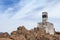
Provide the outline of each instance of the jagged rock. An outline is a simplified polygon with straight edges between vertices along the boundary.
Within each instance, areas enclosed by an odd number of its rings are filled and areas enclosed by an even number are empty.
[[[26,40],[25,36],[24,35],[20,35],[17,39],[22,40]]]
[[[11,35],[17,35],[17,31],[13,31],[12,33],[11,31]]]
[[[25,36],[23,35],[16,36],[18,35],[12,35],[11,34],[10,39],[17,40],[26,40]]]
[[[2,34],[4,35],[3,36],[7,38],[7,37],[11,36],[6,32]]]
[[[6,32],[2,33],[0,33],[0,38],[8,38],[10,35]]]
[[[4,33],[0,32],[0,38],[3,38],[3,34]]]
[[[60,33],[55,33],[55,35],[51,35],[47,33],[46,32],[46,31],[41,28],[37,27],[33,29],[29,30],[28,30],[23,26],[19,27],[18,27],[16,31],[12,31],[10,36],[7,32],[3,33],[0,33],[0,40],[59,40],[59,37]]]
[[[7,38],[0,38],[0,40],[11,40],[13,39]]]
[[[25,35],[28,31],[24,26],[19,26],[17,29],[17,33],[21,35],[21,34]]]
[[[25,29],[25,27],[24,26],[20,26],[16,29],[19,30]]]
[[[25,34],[25,38],[28,40],[35,40],[35,37],[32,33],[28,32]]]

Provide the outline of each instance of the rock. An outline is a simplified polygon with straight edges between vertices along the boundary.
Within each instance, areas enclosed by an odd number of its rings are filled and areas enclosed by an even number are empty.
[[[6,32],[2,33],[0,33],[0,38],[9,38],[10,35]]]
[[[13,31],[12,33],[11,31],[11,35],[17,35],[17,31]]]
[[[25,29],[25,27],[24,26],[20,26],[16,29],[19,30]]]
[[[12,35],[11,34],[10,39],[17,40],[26,40],[25,36],[23,35],[16,36],[18,35]]]
[[[0,38],[0,40],[11,40],[13,39],[7,38]]]
[[[16,31],[12,31],[10,36],[7,32],[3,33],[0,33],[0,40],[60,40],[59,38],[60,38],[59,34],[60,36],[60,33],[57,33],[56,31],[55,35],[51,35],[47,33],[46,32],[46,31],[41,28],[37,27],[33,29],[29,30],[28,30],[23,26],[19,26]]]
[[[6,31],[4,34],[3,32],[3,37],[9,38],[8,37],[10,36]]]

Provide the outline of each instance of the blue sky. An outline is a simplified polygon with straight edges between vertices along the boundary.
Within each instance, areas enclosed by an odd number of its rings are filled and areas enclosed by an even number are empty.
[[[55,29],[56,31],[60,31],[60,10],[59,12],[60,8],[60,0],[0,0],[0,32],[9,32],[9,33],[14,30],[16,30],[18,26],[23,25],[28,29],[33,29],[31,28],[37,27],[37,23],[42,21],[40,20],[42,19],[41,16],[42,12],[44,11],[48,12],[49,18],[49,20],[48,21],[54,24]]]

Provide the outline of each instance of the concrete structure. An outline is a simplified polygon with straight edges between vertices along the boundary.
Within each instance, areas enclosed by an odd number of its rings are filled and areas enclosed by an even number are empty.
[[[38,23],[38,27],[43,28],[44,31],[45,29],[47,34],[48,33],[52,35],[54,35],[55,29],[54,30],[54,25],[52,23],[48,22],[48,13],[46,12],[42,12],[42,22]]]

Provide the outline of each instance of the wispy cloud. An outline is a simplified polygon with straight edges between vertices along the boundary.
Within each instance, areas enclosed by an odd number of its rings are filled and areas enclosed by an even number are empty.
[[[60,26],[60,25],[57,24],[60,23],[60,22],[57,21],[60,20],[59,18],[60,18],[59,13],[60,13],[59,9],[60,10],[60,1],[59,0],[19,0],[19,2],[18,1],[11,0],[14,3],[14,5],[11,4],[10,5],[8,8],[7,5],[4,4],[4,6],[2,4],[0,8],[1,9],[1,11],[3,11],[4,10],[4,12],[0,12],[0,31],[8,31],[9,32],[10,31],[11,32],[12,30],[16,30],[16,29],[19,25],[24,25],[28,29],[34,28],[35,26],[37,26],[37,22],[40,22],[41,21],[41,13],[42,13],[42,11],[47,11],[49,13],[49,18],[50,20],[49,21],[53,22],[55,25],[57,25],[55,26],[56,29],[58,29],[58,28],[56,28],[56,26]],[[3,8],[3,7],[6,7],[7,9]],[[55,20],[57,20],[55,21]],[[9,1],[10,2],[10,1]],[[3,3],[4,3],[4,2]],[[0,3],[1,4],[1,3]],[[12,6],[11,6],[12,5]],[[53,19],[53,20],[52,20]],[[58,22],[58,23],[57,22]],[[4,29],[4,30],[3,30]],[[57,30],[58,31],[58,30]]]

